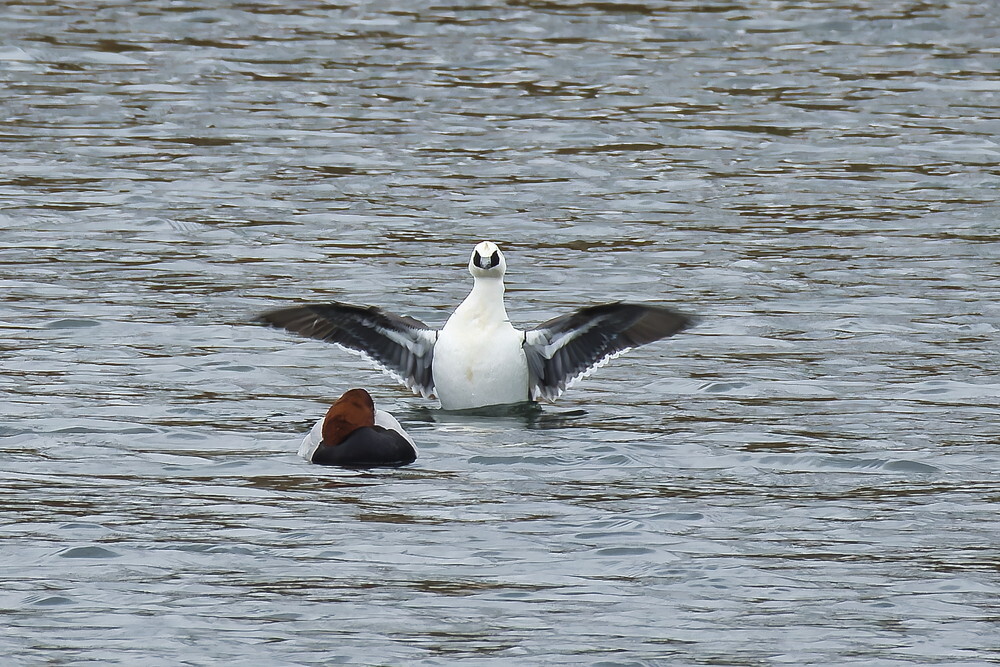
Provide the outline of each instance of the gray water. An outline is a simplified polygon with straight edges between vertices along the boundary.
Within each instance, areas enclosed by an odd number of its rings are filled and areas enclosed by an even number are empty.
[[[0,270],[2,503],[0,507],[0,651],[4,664],[864,664],[980,665],[1000,662],[1000,523],[998,517],[1000,234],[998,230],[1000,9],[992,2],[553,2],[526,0],[447,5],[418,2],[71,2],[6,3],[0,11]],[[623,299],[668,304],[703,317],[698,328],[620,357],[534,416],[463,417],[445,414],[341,349],[249,324],[259,311],[318,299],[373,304],[440,326],[471,285],[465,266],[476,241],[498,241],[508,259],[508,313],[526,327],[587,304]],[[333,398],[353,386],[364,386],[408,427],[422,453],[413,466],[370,473],[313,467],[294,457],[300,438]]]

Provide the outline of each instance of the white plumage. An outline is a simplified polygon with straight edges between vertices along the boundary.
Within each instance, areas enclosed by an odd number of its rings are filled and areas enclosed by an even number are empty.
[[[427,397],[436,395],[445,410],[458,410],[544,399],[554,400],[575,381],[631,348],[672,335],[694,324],[693,318],[665,307],[617,302],[586,307],[523,332],[511,326],[504,304],[505,259],[496,244],[486,241],[476,245],[468,266],[475,282],[469,296],[460,304],[439,332],[411,317],[394,315],[374,307],[360,307],[336,302],[293,307],[265,313],[260,321],[303,335],[331,342],[366,356],[413,391]]]

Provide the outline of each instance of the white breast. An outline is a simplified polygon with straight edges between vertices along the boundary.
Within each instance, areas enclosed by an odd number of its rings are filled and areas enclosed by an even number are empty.
[[[504,321],[485,322],[471,318],[463,319],[457,311],[440,333],[434,349],[433,370],[437,394],[444,410],[459,410],[482,406],[523,402],[528,400],[528,375],[526,358],[522,348],[523,334]]]

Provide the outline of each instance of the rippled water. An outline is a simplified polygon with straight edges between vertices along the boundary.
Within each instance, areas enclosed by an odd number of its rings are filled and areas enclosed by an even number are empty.
[[[1000,443],[1000,234],[998,230],[1000,9],[982,2],[482,2],[478,4],[273,2],[7,3],[0,11],[0,225],[2,453],[0,651],[9,663],[462,664],[984,664],[1000,660],[997,447]],[[247,324],[260,311],[311,299],[376,304],[439,326],[470,287],[465,265],[475,241],[499,241],[509,259],[508,310],[517,323],[532,325],[583,304],[624,299],[669,303],[704,317],[698,329],[621,357],[535,416],[465,417],[444,414],[338,349]],[[404,421],[422,449],[415,465],[395,471],[351,472],[309,466],[294,457],[302,433],[344,389],[360,384]]]

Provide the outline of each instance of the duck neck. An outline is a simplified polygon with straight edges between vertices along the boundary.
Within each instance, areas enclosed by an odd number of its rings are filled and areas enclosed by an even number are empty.
[[[504,295],[505,287],[502,278],[487,278],[481,277],[475,279],[473,288],[469,295],[461,305],[460,310],[474,310],[476,316],[504,321],[508,320],[504,302]]]

